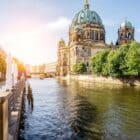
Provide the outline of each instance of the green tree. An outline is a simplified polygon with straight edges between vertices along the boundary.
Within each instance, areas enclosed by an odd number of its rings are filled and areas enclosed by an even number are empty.
[[[6,60],[2,57],[0,55],[0,71],[2,75],[2,78],[5,78],[6,70]]]
[[[135,42],[131,44],[129,49],[126,55],[125,60],[127,68],[127,70],[125,72],[126,75],[135,76],[139,76],[140,74],[140,44]]]
[[[105,50],[101,52],[100,52],[93,57],[91,59],[91,65],[92,71],[96,74],[102,75],[105,76],[119,77],[134,76],[139,76],[140,74],[140,44],[135,42],[133,42],[133,43],[120,46],[121,47],[114,49],[116,50]]]
[[[84,74],[82,73],[86,72],[86,65],[84,63],[80,62],[80,63],[73,65],[73,72],[77,74]]]
[[[107,50],[105,50],[101,52],[97,53],[97,55],[95,55],[95,56],[91,58],[91,66],[93,73],[99,74],[100,76],[100,74],[107,75],[107,72],[104,68],[104,66],[107,67],[106,65],[109,52],[108,48]]]
[[[108,56],[108,63],[109,75],[114,77],[123,76],[125,72],[126,68],[127,69],[125,61],[125,57],[127,52],[129,49],[129,45],[124,45],[122,46],[118,49],[111,51],[110,52]]]

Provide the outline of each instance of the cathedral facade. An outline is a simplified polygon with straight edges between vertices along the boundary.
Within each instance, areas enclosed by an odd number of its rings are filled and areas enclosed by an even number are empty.
[[[110,46],[106,44],[106,35],[105,28],[103,24],[102,20],[98,14],[94,11],[90,10],[90,6],[88,2],[88,0],[84,0],[84,8],[77,13],[73,19],[69,29],[69,42],[67,46],[65,42],[62,38],[58,44],[58,55],[57,70],[57,74],[60,76],[65,76],[72,73],[73,65],[83,62],[86,65],[87,73],[91,73],[90,66],[90,58],[96,54],[96,53],[105,49],[109,47]],[[121,25],[118,31],[118,39],[116,44],[120,45],[121,44],[125,43],[129,43],[134,40],[134,29],[130,21],[126,21],[121,24]]]

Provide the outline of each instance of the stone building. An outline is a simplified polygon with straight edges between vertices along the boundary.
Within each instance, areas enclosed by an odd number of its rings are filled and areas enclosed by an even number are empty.
[[[107,48],[118,48],[112,44],[107,46],[106,41],[106,34],[104,25],[98,13],[90,9],[90,4],[89,6],[88,0],[84,0],[84,8],[77,13],[74,17],[70,26],[69,31],[69,41],[67,46],[65,42],[62,38],[58,44],[58,54],[57,71],[57,75],[61,76],[65,76],[72,73],[73,69],[73,65],[83,62],[86,65],[87,73],[91,73],[90,66],[90,58],[96,54],[98,52],[103,50]],[[122,23],[118,31],[118,39],[116,44],[119,45],[126,43],[129,43],[134,40],[134,28],[130,22],[126,20],[126,21]]]
[[[131,22],[127,20],[125,20],[121,25],[118,31],[118,38],[117,45],[121,45],[127,43],[132,43],[130,42],[134,41],[134,27],[133,27]]]
[[[69,47],[67,47],[64,40],[62,38],[59,42],[58,47],[59,45],[58,50],[58,58],[57,65],[56,70],[57,68],[56,72],[57,70],[57,75],[64,76],[68,75],[70,71],[70,70],[69,67],[70,69],[70,64],[69,59],[70,61],[69,56],[70,58],[69,54],[70,55],[69,51]]]
[[[87,72],[90,72],[90,68],[89,61],[91,57],[92,56],[99,51],[103,50],[107,46],[105,42],[105,29],[101,19],[99,15],[94,11],[90,10],[90,6],[88,2],[88,0],[85,0],[84,4],[84,8],[77,13],[73,19],[69,29],[69,40],[68,47],[65,43],[64,40],[60,40],[58,48],[58,63],[57,67],[58,75],[63,76],[64,76],[71,73],[73,65],[81,62],[85,64],[87,68]]]

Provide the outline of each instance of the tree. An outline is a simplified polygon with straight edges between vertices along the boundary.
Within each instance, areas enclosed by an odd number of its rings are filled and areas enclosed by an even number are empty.
[[[73,65],[73,72],[77,74],[84,74],[82,73],[86,72],[86,65],[84,63],[80,62],[80,63]]]
[[[2,78],[5,78],[6,70],[6,60],[2,57],[0,55],[0,71],[2,75]]]
[[[107,74],[106,71],[102,70],[104,69],[104,65],[106,68],[105,64],[106,66],[107,61],[108,53],[109,55],[109,50],[107,50],[109,49],[105,50],[101,52],[98,53],[98,54],[91,58],[91,66],[93,73],[100,74],[98,75],[103,74],[107,75],[105,74]]]
[[[125,57],[127,52],[129,49],[129,45],[125,45],[121,46],[118,50],[117,48],[115,51],[110,51],[108,58],[109,75],[114,77],[123,76],[126,69],[127,69],[125,61]]]
[[[25,75],[26,71],[25,73],[26,69],[25,71],[25,66],[23,62],[20,61],[16,58],[14,58],[15,63],[17,64],[18,70],[18,77],[20,78],[24,72]]]
[[[133,43],[132,43],[126,55],[125,60],[127,68],[126,73],[125,71],[126,75],[135,76],[139,76],[140,74],[140,44],[135,42]]]
[[[133,43],[120,46],[119,48],[116,48],[116,50],[107,50],[100,52],[93,57],[92,56],[91,63],[92,71],[96,74],[97,74],[105,76],[119,77],[134,76],[139,76],[140,74],[140,44],[135,42],[133,42]]]

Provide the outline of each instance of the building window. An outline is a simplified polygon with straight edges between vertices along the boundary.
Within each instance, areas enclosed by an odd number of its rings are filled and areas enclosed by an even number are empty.
[[[128,39],[132,39],[132,37],[131,33],[128,33]]]

